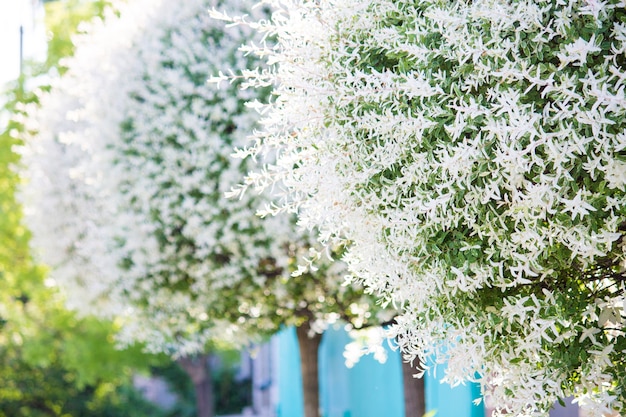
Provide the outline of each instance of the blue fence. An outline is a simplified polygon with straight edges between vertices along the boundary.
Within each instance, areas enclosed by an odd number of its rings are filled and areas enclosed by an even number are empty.
[[[400,354],[396,351],[389,349],[387,363],[381,364],[369,356],[363,358],[352,368],[347,368],[344,363],[343,350],[350,337],[341,329],[329,329],[324,335],[320,349],[319,367],[320,373],[320,402],[323,417],[404,417],[403,391]],[[297,340],[294,329],[290,328],[283,331],[277,335],[278,381],[278,398],[277,413],[278,417],[304,417],[302,387]],[[480,396],[479,388],[474,384],[452,388],[446,384],[442,384],[431,375],[427,375],[425,380],[427,410],[436,410],[436,417],[484,417],[484,409],[482,405],[475,406],[472,401]]]

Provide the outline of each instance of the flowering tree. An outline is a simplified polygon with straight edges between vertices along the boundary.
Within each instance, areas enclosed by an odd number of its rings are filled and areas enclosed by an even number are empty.
[[[251,85],[275,81],[274,101],[262,110],[264,130],[256,134],[254,144],[240,153],[245,156],[273,150],[279,158],[265,170],[248,176],[241,188],[280,186],[284,192],[269,211],[298,210],[301,225],[320,228],[323,242],[347,244],[346,260],[356,282],[404,308],[391,333],[399,338],[407,360],[419,356],[425,365],[447,362],[446,380],[453,385],[476,380],[498,408],[498,415],[545,415],[554,402],[572,394],[578,403],[597,416],[626,408],[624,319],[626,200],[626,94],[626,4],[622,1],[448,1],[330,0],[317,2],[269,1],[277,8],[271,22],[252,23],[258,31],[278,37],[278,48],[249,47],[273,63],[272,70],[243,75]]]
[[[358,327],[376,319],[361,291],[342,285],[345,267],[339,262],[322,261],[313,267],[297,266],[306,258],[324,258],[314,247],[315,240],[296,232],[290,216],[262,219],[254,213],[268,198],[262,194],[230,199],[223,197],[254,164],[230,158],[233,148],[245,145],[247,135],[254,130],[258,116],[244,105],[268,92],[240,89],[238,82],[220,90],[206,83],[207,76],[226,66],[236,69],[257,66],[258,60],[238,52],[239,46],[254,35],[250,29],[240,26],[226,30],[206,13],[215,1],[191,0],[182,3],[147,0],[124,3],[78,38],[75,56],[64,63],[68,69],[25,120],[31,132],[22,151],[28,182],[21,195],[28,209],[27,220],[34,233],[33,245],[52,270],[50,275],[67,294],[69,306],[80,311],[118,319],[121,323],[120,342],[142,341],[150,350],[179,356],[199,387],[206,386],[206,370],[192,368],[199,363],[190,359],[217,343],[242,344],[277,331],[283,325],[297,325],[302,354],[307,417],[318,416],[317,351],[325,325],[342,318]],[[227,2],[232,13],[244,13],[246,3]],[[210,398],[202,400],[210,409]]]

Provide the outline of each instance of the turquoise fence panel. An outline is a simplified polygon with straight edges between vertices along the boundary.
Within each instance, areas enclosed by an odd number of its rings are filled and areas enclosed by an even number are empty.
[[[475,399],[480,398],[480,388],[478,384],[470,383],[452,388],[449,384],[439,382],[445,370],[445,366],[440,365],[425,376],[426,404],[427,411],[436,411],[435,417],[482,417],[486,415],[482,401],[478,406],[473,403]]]
[[[323,417],[404,417],[404,405],[402,379],[401,358],[398,351],[387,348],[388,358],[383,365],[370,356],[364,356],[351,370],[345,366],[343,354],[345,346],[351,339],[343,329],[330,328],[324,335],[320,349],[319,363],[320,383],[320,405]],[[277,417],[304,417],[302,386],[297,339],[294,328],[288,328],[278,334],[278,394]],[[483,405],[474,405],[473,400],[480,397],[480,390],[477,384],[469,384],[452,388],[447,384],[442,384],[435,375],[441,377],[444,367],[439,366],[434,376],[432,372],[425,376],[426,406],[428,411],[436,410],[436,417],[483,417],[485,413]]]
[[[320,349],[320,404],[323,411],[323,417],[345,417],[350,416],[350,407],[351,403],[350,388],[350,379],[343,355],[344,349],[348,338],[335,330],[329,328],[324,335]]]
[[[277,345],[279,362],[277,367],[279,399],[277,407],[277,417],[304,417],[304,406],[302,382],[299,357],[300,357],[296,333],[294,328],[287,328],[279,333],[277,336],[278,341]]]
[[[404,417],[404,400],[401,361],[399,352],[386,347],[388,357],[384,364],[379,363],[372,355],[365,356],[350,370],[351,412],[350,417]]]
[[[319,354],[320,404],[323,417],[404,417],[404,408],[400,357],[397,351],[388,349],[388,361],[382,365],[370,356],[365,356],[352,368],[347,368],[343,354],[346,344],[351,341],[345,330],[331,328],[324,334]],[[297,348],[297,339],[294,330],[290,328],[279,334],[279,403],[278,407],[279,417],[301,417],[303,413],[302,384],[299,366],[299,352]]]

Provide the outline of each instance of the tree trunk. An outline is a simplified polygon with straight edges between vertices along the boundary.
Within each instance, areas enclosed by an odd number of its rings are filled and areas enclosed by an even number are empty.
[[[300,362],[303,382],[304,408],[305,417],[320,417],[318,360],[319,356],[319,348],[321,341],[322,335],[315,333],[312,338],[308,335],[310,328],[309,323],[305,323],[296,329],[300,354]]]
[[[420,417],[424,416],[426,412],[425,401],[425,391],[424,378],[415,378],[413,375],[417,372],[411,364],[402,360],[402,368],[404,392],[405,417]]]
[[[200,355],[195,357],[183,357],[177,361],[190,377],[194,385],[196,396],[196,401],[197,417],[214,417],[214,398],[212,381],[209,366],[208,355]]]

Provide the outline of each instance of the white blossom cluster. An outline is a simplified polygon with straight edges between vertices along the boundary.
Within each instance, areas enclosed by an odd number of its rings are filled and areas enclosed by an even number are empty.
[[[312,2],[267,0],[275,9],[271,21],[248,22],[215,12],[216,17],[248,25],[277,40],[277,47],[251,46],[247,48],[266,58],[272,69],[242,73],[248,84],[260,86],[276,83],[271,104],[255,106],[263,113],[263,129],[253,136],[254,144],[239,151],[240,157],[275,151],[278,160],[263,170],[250,173],[238,191],[242,195],[247,187],[281,187],[282,193],[268,212],[298,211],[302,227],[319,227],[321,241],[348,246],[345,259],[355,282],[404,309],[391,334],[397,337],[408,360],[417,355],[425,365],[447,362],[446,380],[453,385],[479,380],[484,394],[498,406],[497,415],[544,416],[557,399],[571,395],[595,417],[626,408],[626,341],[624,325],[626,198],[626,2],[619,0],[445,0],[324,0]]]

